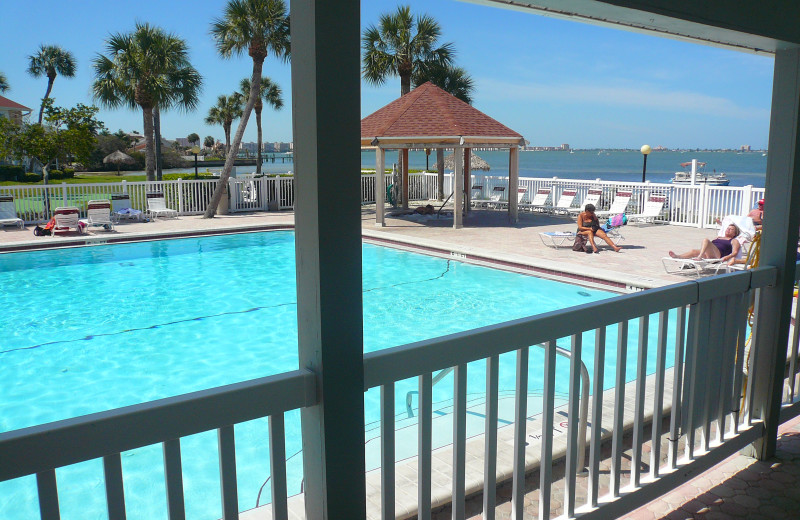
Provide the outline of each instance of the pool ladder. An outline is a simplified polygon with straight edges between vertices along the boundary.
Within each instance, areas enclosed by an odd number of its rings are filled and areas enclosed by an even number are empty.
[[[586,435],[588,418],[589,396],[589,377],[587,367],[582,360],[580,364],[581,384],[581,391],[579,421],[578,442],[578,459],[577,463],[578,467],[581,472],[585,467]],[[414,417],[412,405],[413,395],[419,392],[413,390],[406,393],[406,411],[409,418]],[[431,387],[435,385],[455,369],[453,366],[442,370],[433,376]],[[566,358],[572,359],[572,352],[556,345],[556,354]],[[541,348],[546,348],[546,344],[536,344]]]

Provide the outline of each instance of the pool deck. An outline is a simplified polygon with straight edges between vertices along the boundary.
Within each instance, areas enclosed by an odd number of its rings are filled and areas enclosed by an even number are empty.
[[[465,226],[461,229],[452,228],[452,218],[437,218],[418,215],[407,217],[387,217],[385,227],[376,227],[374,207],[364,207],[362,211],[362,230],[364,238],[378,242],[395,244],[476,262],[488,262],[497,266],[589,285],[608,284],[619,290],[656,287],[690,279],[686,276],[666,274],[660,260],[671,249],[679,251],[698,247],[703,238],[713,236],[713,230],[667,225],[629,225],[620,229],[625,239],[619,242],[623,252],[615,254],[607,245],[598,243],[600,254],[574,253],[570,247],[553,248],[544,244],[538,233],[553,231],[574,231],[575,225],[571,219],[538,214],[521,213],[518,223],[511,224],[505,211],[473,210],[465,219]],[[97,245],[121,241],[158,239],[235,232],[246,232],[294,226],[294,213],[287,211],[232,214],[203,220],[200,215],[144,222],[123,222],[110,232],[92,228],[87,236],[71,232],[52,237],[37,237],[32,235],[33,225],[23,229],[7,226],[0,231],[0,252],[67,246]]]

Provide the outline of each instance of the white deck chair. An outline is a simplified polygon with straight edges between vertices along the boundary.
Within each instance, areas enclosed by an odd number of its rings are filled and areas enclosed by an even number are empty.
[[[545,245],[553,248],[564,247],[571,247],[575,239],[576,233],[571,231],[558,231],[554,232],[539,232],[540,238]]]
[[[552,213],[555,215],[569,215],[570,213],[572,204],[577,193],[577,190],[573,188],[563,189],[557,205],[552,208]]]
[[[79,223],[79,209],[76,207],[56,207],[53,213],[53,217],[55,221],[51,236],[55,236],[55,232],[62,232],[69,231],[72,227],[79,233],[83,233],[83,232]]]
[[[4,226],[7,225],[17,225],[21,230],[24,226],[24,221],[16,216],[16,207],[12,196],[0,196],[0,225]]]
[[[528,187],[521,185],[517,189],[517,199],[518,209],[526,205],[525,200],[527,195]],[[503,201],[502,203],[503,207],[508,205],[508,201]]]
[[[642,213],[635,214],[627,216],[629,223],[655,223],[655,220],[660,217],[667,196],[660,194],[651,194],[646,202]]]
[[[633,193],[629,190],[620,190],[617,191],[609,209],[604,211],[596,211],[595,214],[599,217],[607,217],[625,212]]]
[[[131,202],[130,195],[126,194],[112,194],[111,199],[112,211],[111,215],[112,219],[118,222],[124,219],[132,219],[141,220],[142,216],[142,211],[137,209],[133,209]]]
[[[724,272],[731,272],[728,264],[717,259],[706,259],[700,260],[663,257],[662,264],[667,274],[682,274],[693,275],[697,277]],[[733,215],[728,215],[722,221],[718,236],[724,236],[726,228],[731,224],[735,224],[739,227],[741,234],[735,238],[740,242],[741,246],[735,258],[740,259],[745,257],[748,244],[756,234],[755,227],[750,217]]]
[[[603,190],[600,188],[590,188],[587,194],[579,208],[570,208],[568,211],[571,216],[576,216],[580,213],[583,212],[586,205],[591,204],[596,207],[599,203],[601,196],[602,198]]]
[[[505,186],[495,186],[492,191],[489,201],[487,201],[486,206],[491,207],[499,208],[506,202],[502,200],[505,193]]]
[[[485,207],[491,200],[483,198],[483,185],[479,184],[476,184],[471,187],[471,195],[470,202],[473,207]]]
[[[147,193],[148,214],[154,219],[159,217],[172,218],[177,218],[178,214],[177,210],[172,209],[167,207],[163,193]]]
[[[100,226],[109,231],[114,230],[114,224],[111,217],[111,201],[106,199],[104,200],[92,200],[87,203],[87,214],[86,225],[98,227]]]
[[[553,205],[547,202],[550,197],[552,190],[550,187],[544,187],[538,189],[533,199],[530,204],[521,204],[520,206],[535,212],[549,212]]]

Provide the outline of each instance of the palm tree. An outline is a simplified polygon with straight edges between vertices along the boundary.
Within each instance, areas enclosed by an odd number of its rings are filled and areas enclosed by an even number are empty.
[[[208,115],[205,119],[205,123],[211,125],[221,125],[224,131],[226,144],[225,149],[226,158],[230,155],[231,143],[231,132],[232,122],[242,116],[242,105],[243,99],[240,93],[235,93],[229,96],[220,95],[217,100],[217,104],[210,109]]]
[[[474,89],[474,82],[465,69],[461,67],[451,66],[442,66],[438,64],[430,64],[421,67],[411,80],[415,88],[429,81],[438,87],[459,99],[469,104],[472,104],[472,96]]]
[[[204,148],[213,149],[215,142],[215,140],[213,136],[206,136],[203,141]]]
[[[196,133],[190,133],[187,137],[187,141],[192,144],[195,145],[200,141],[200,136]]]
[[[143,112],[143,123],[146,147],[145,160],[148,180],[155,180],[156,160],[154,150],[154,110],[177,107],[190,111],[196,107],[202,82],[201,76],[191,65],[188,58],[188,47],[184,40],[148,24],[137,23],[133,32],[112,34],[106,42],[107,55],[98,54],[94,61],[95,79],[92,88],[94,98],[109,108],[127,107],[133,109],[141,108]]]
[[[4,93],[10,89],[10,86],[6,77],[1,71],[0,74],[0,93]]]
[[[29,56],[29,62],[28,73],[35,77],[47,76],[48,80],[47,89],[40,108],[38,123],[41,125],[43,114],[44,101],[49,98],[56,76],[59,74],[69,78],[74,77],[76,69],[76,64],[75,59],[72,53],[58,46],[52,45],[41,45],[38,53],[33,55]]]
[[[446,43],[436,48],[437,41],[441,35],[441,28],[433,18],[427,15],[422,15],[415,18],[411,15],[409,6],[398,6],[397,13],[381,15],[378,26],[371,25],[365,30],[362,42],[364,52],[362,73],[368,82],[377,85],[382,85],[389,76],[399,76],[401,81],[401,96],[411,92],[411,78],[419,73],[421,67],[432,64],[447,66],[451,64],[454,54],[452,43]]]
[[[272,82],[267,76],[261,78],[260,93],[254,105],[254,109],[256,117],[257,133],[257,161],[256,174],[260,176],[262,168],[262,128],[261,115],[263,107],[265,101],[276,110],[282,109],[283,103],[280,87]],[[240,90],[243,96],[249,95],[251,87],[251,83],[249,78],[244,78],[240,84]]]
[[[271,51],[277,57],[288,60],[290,53],[289,18],[284,0],[230,0],[225,8],[223,17],[214,21],[211,31],[216,43],[218,52],[224,59],[247,52],[253,62],[250,92],[232,145],[233,149],[238,149],[251,112],[260,94],[263,63]],[[204,217],[213,218],[220,200],[225,191],[236,154],[229,154]]]

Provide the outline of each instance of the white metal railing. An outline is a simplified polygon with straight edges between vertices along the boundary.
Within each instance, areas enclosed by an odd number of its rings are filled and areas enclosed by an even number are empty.
[[[790,339],[787,350],[787,376],[782,400],[781,423],[800,414],[800,365],[798,357],[800,354],[800,325],[800,305],[797,304],[798,301],[797,292],[795,292],[791,312]],[[795,285],[800,284],[800,262],[797,262],[794,277],[795,281]]]
[[[432,440],[432,372],[454,367],[451,502],[455,518],[463,518],[466,489],[466,405],[468,372],[486,370],[485,429],[482,440],[485,474],[483,485],[485,519],[494,518],[496,474],[512,474],[512,509],[520,519],[525,492],[526,450],[539,450],[540,518],[549,519],[555,452],[554,433],[556,386],[566,386],[568,398],[564,511],[568,517],[605,518],[622,514],[679,485],[688,472],[702,471],[754,441],[763,431],[762,423],[751,418],[754,382],[744,382],[746,315],[752,292],[775,282],[776,268],[759,268],[637,293],[371,353],[364,354],[364,389],[380,388],[381,446],[380,498],[382,519],[395,519],[395,383],[412,377],[418,380],[419,401],[417,473],[419,519],[431,518]],[[58,491],[54,469],[86,460],[103,458],[107,503],[112,518],[123,517],[124,491],[120,452],[162,443],[169,518],[184,517],[180,438],[200,432],[218,430],[223,519],[238,517],[234,425],[260,417],[270,417],[270,446],[273,519],[288,519],[283,412],[316,404],[315,376],[305,369],[256,380],[0,434],[0,481],[36,474],[42,519],[58,518]],[[499,355],[516,352],[514,425],[498,429]],[[591,430],[586,440],[580,426],[581,385],[583,357],[593,358]],[[529,373],[539,370],[542,374],[539,446],[529,437]],[[601,445],[611,443],[611,494],[601,499],[599,487]],[[587,502],[578,504],[576,489],[582,441],[589,444]],[[556,379],[557,339],[570,338],[570,375]],[[622,488],[623,436],[630,427],[633,432],[630,486]],[[635,378],[629,383],[629,322],[637,321]],[[665,464],[660,460],[661,417],[669,417],[669,445]],[[512,451],[513,468],[498,468],[498,450],[503,445]],[[617,330],[616,357],[606,359],[607,328]],[[543,364],[529,364],[530,346],[545,344]],[[604,391],[605,369],[614,370],[612,390]],[[652,315],[657,324],[657,341],[651,342],[648,331]],[[631,425],[625,424],[627,403],[635,404]],[[594,345],[583,345],[586,332],[594,332]],[[641,447],[652,440],[649,463]],[[654,360],[654,375],[647,375],[648,360]],[[613,394],[613,404],[604,406],[605,395]],[[652,436],[645,438],[645,424],[650,424]],[[649,475],[643,480],[642,467],[649,465]],[[671,329],[675,345],[667,344]],[[510,440],[499,444],[499,435]],[[627,397],[626,386],[635,390]]]
[[[664,194],[667,198],[659,221],[677,225],[713,228],[715,220],[729,214],[745,215],[764,196],[764,189],[751,186],[727,187],[699,185],[693,186],[667,184],[550,178],[531,178],[521,177],[518,186],[527,188],[526,200],[530,201],[539,188],[550,187],[553,200],[557,200],[563,190],[569,188],[577,190],[573,206],[578,208],[591,188],[601,188],[603,192],[598,209],[607,210],[617,190],[627,190],[633,193],[628,208],[628,213],[641,213],[651,193]],[[146,209],[145,193],[164,192],[168,207],[178,210],[179,215],[199,214],[205,211],[217,181],[213,179],[197,180],[154,181],[84,184],[17,185],[0,187],[0,195],[10,195],[14,197],[19,217],[29,223],[39,223],[47,220],[46,207],[77,206],[84,218],[87,201],[99,198],[110,198],[111,194],[130,193],[133,207],[142,210]],[[290,176],[243,176],[229,180],[230,208],[232,212],[260,211],[292,209],[294,205],[294,178]],[[436,199],[438,192],[438,182],[436,172],[409,173],[409,201]],[[478,190],[470,190],[471,197],[487,200],[497,185],[506,188],[502,200],[507,202],[509,193],[507,176],[473,176],[469,188],[480,186]],[[375,203],[375,175],[361,173],[361,204]],[[446,198],[453,191],[453,174],[445,174],[443,192]],[[388,189],[399,180],[387,173],[384,184]]]

